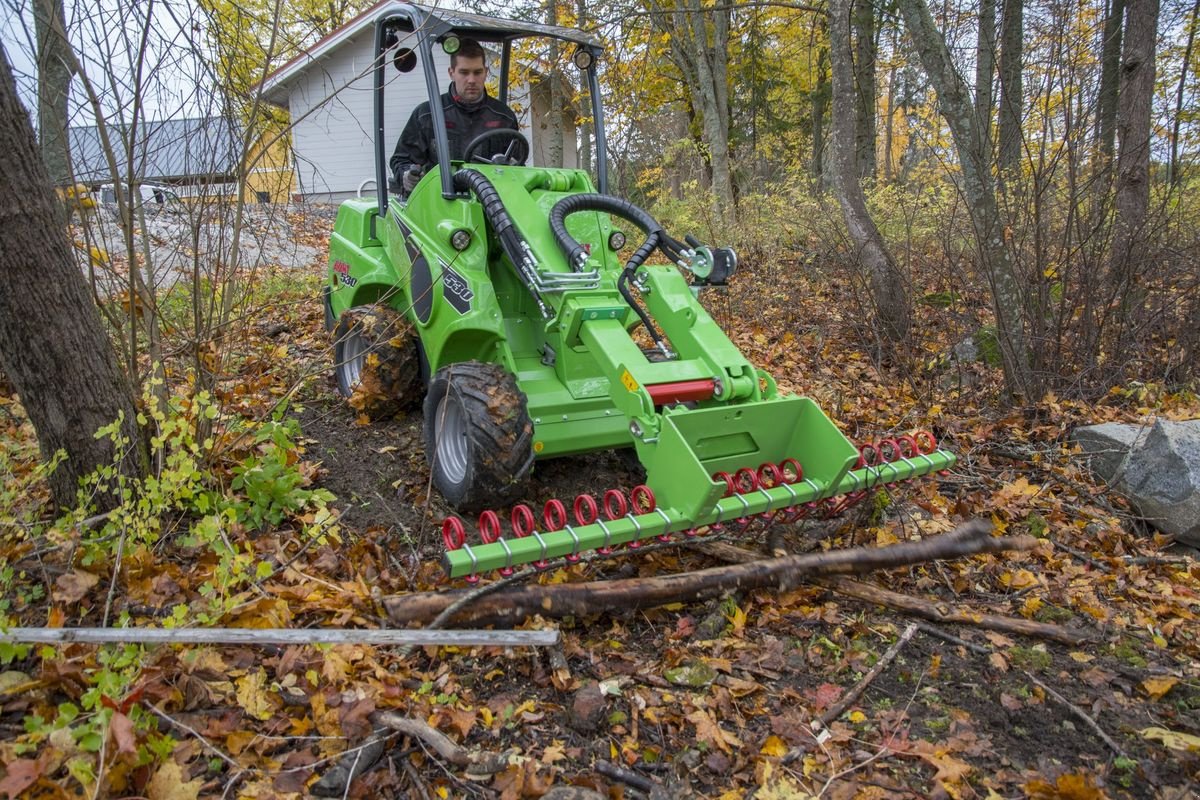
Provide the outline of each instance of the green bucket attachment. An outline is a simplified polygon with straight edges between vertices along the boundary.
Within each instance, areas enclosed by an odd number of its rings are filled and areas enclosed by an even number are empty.
[[[711,408],[668,410],[663,414],[660,434],[655,442],[637,442],[638,453],[647,471],[647,482],[662,507],[689,519],[701,519],[729,490],[725,481],[714,478],[718,473],[734,474],[741,468],[757,469],[765,463],[778,464],[789,458],[800,464],[804,477],[822,491],[837,484],[859,458],[858,450],[837,428],[813,401],[805,397],[784,397],[752,403]]]

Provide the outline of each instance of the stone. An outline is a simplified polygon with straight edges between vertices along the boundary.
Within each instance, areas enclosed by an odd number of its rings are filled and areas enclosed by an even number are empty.
[[[1072,440],[1079,444],[1093,472],[1108,481],[1114,489],[1127,497],[1140,516],[1157,529],[1192,547],[1200,546],[1200,420],[1175,422],[1158,419],[1148,430],[1145,426],[1107,424],[1078,429],[1072,435]]]
[[[1114,481],[1127,456],[1140,439],[1144,439],[1147,431],[1147,427],[1116,423],[1115,422],[1077,428],[1071,435],[1071,441],[1079,445],[1084,455],[1087,466],[1093,473],[1107,481]]]
[[[595,731],[607,714],[608,702],[600,686],[596,683],[589,682],[577,690],[574,695],[569,713],[569,724],[576,730],[582,733],[590,733]]]

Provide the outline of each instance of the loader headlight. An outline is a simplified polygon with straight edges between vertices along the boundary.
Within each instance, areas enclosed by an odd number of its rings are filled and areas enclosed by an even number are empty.
[[[583,47],[579,47],[575,51],[572,58],[575,65],[581,70],[585,70],[592,66],[593,60],[593,56],[590,50]]]
[[[608,240],[608,245],[614,252],[622,249],[626,243],[626,236],[619,230],[615,230],[610,233]]]
[[[462,251],[466,249],[470,246],[472,239],[471,233],[464,229],[458,229],[453,232],[450,238],[451,246],[457,251]]]
[[[448,34],[442,41],[442,48],[445,53],[451,55],[455,54],[461,48],[461,39],[455,34]]]

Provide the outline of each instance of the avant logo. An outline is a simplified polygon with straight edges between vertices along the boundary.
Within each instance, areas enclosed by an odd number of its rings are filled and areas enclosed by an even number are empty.
[[[469,313],[474,295],[465,279],[450,267],[448,263],[443,260],[439,259],[439,263],[442,269],[442,278],[444,298],[461,314]]]
[[[341,283],[350,287],[355,287],[357,283],[357,279],[349,275],[349,265],[345,262],[339,261],[335,261],[333,267],[334,272],[337,273],[338,278],[335,278],[335,282],[339,277]]]

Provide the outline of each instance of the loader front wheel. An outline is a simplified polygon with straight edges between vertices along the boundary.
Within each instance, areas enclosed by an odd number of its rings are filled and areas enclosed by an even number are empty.
[[[358,306],[342,313],[334,330],[335,376],[339,393],[348,400],[350,406],[373,420],[388,419],[407,409],[415,407],[421,396],[422,385],[417,340],[411,326],[402,315],[387,306]]]
[[[452,507],[461,512],[473,512],[487,507],[507,505],[522,494],[533,464],[532,424],[527,411],[527,397],[518,389],[514,377],[501,367],[470,361],[453,364],[439,369],[430,382],[424,405],[424,438],[434,484]]]

